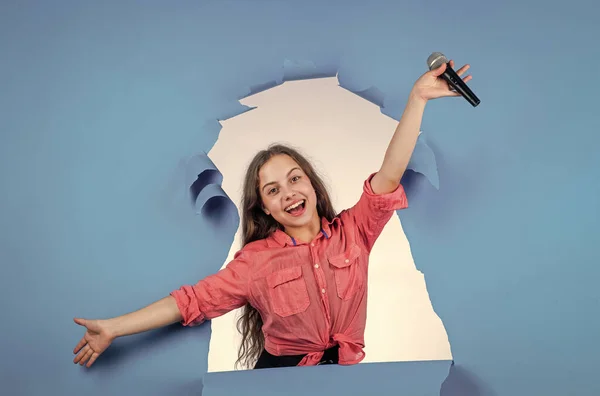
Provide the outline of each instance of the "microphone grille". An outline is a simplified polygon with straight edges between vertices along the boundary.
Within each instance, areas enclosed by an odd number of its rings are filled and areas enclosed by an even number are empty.
[[[438,68],[439,67],[443,64],[448,62],[448,59],[440,52],[433,52],[427,59],[427,65],[430,71]]]

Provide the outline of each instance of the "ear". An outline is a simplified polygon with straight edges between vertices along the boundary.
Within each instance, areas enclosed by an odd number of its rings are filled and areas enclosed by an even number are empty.
[[[270,215],[270,211],[263,206],[262,209],[265,213],[266,215]]]

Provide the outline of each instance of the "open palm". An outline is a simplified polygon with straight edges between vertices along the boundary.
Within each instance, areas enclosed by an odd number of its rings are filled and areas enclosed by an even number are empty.
[[[87,362],[87,367],[90,367],[96,360],[101,353],[108,348],[114,339],[106,327],[101,320],[90,320],[75,318],[74,322],[80,325],[86,327],[87,331],[74,349],[73,353],[78,355],[73,359],[75,364],[79,363],[82,367]]]
[[[425,100],[429,100],[442,97],[457,96],[461,95],[458,92],[451,90],[449,85],[444,79],[440,77],[446,69],[448,65],[444,64],[438,68],[425,73],[416,81],[413,87],[413,92],[421,98]],[[466,64],[456,71],[458,76],[462,76],[470,67],[470,65]],[[463,78],[463,82],[468,82],[473,78],[470,75]],[[454,61],[450,59],[449,64],[451,68],[454,68]]]

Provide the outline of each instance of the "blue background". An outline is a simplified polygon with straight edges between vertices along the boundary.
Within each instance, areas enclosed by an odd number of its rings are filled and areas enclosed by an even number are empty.
[[[286,394],[372,394],[483,395],[600,395],[597,372],[600,349],[598,221],[599,119],[597,108],[599,48],[598,6],[591,1],[438,1],[399,2],[177,1],[34,2],[1,1],[0,6],[0,169],[2,330],[0,384],[6,394],[201,394],[268,394],[293,383]],[[119,340],[88,370],[72,364],[72,349],[84,332],[71,319],[76,316],[91,318],[109,317],[135,310],[165,296],[171,290],[215,272],[226,259],[236,224],[216,229],[191,209],[179,176],[184,158],[210,150],[219,133],[218,121],[246,110],[236,101],[262,85],[281,81],[285,61],[315,63],[315,75],[337,71],[342,85],[355,92],[377,87],[383,99],[383,112],[398,119],[413,81],[425,71],[425,60],[432,51],[441,51],[461,65],[470,62],[474,79],[469,84],[483,101],[475,110],[461,97],[430,102],[422,126],[439,168],[439,191],[417,174],[408,173],[410,208],[400,214],[418,268],[424,272],[433,306],[447,328],[455,363],[449,371],[449,362],[409,363],[292,369],[206,375],[210,324],[191,329],[176,326]]]

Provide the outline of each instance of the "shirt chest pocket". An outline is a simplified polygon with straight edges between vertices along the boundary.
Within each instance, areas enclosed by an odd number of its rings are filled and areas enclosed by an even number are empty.
[[[274,312],[281,317],[286,317],[303,312],[311,305],[305,280],[300,266],[279,270],[267,276],[267,283],[271,300],[271,304]]]
[[[359,263],[359,258],[361,254],[361,248],[355,244],[351,244],[343,253],[332,256],[328,258],[334,274],[338,297],[343,300],[350,300],[357,292],[363,288],[366,281],[366,275]]]

